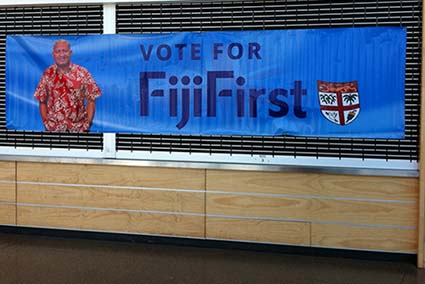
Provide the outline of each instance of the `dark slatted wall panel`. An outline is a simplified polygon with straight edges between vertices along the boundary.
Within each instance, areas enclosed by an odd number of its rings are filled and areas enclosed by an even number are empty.
[[[321,157],[399,159],[414,161],[418,159],[419,104],[420,82],[421,16],[422,2],[417,0],[338,1],[275,0],[238,1],[158,2],[136,4],[117,4],[117,33],[125,34],[132,33],[154,33],[188,31],[292,29],[336,27],[352,27],[393,25],[406,27],[408,32],[406,80],[406,140],[310,138],[285,136],[266,137],[216,136],[153,135],[117,134],[117,150],[149,151],[221,153],[255,155],[259,154],[279,156],[284,155]]]
[[[102,134],[58,134],[43,132],[32,132],[12,131],[6,130],[5,97],[5,57],[6,35],[58,35],[81,34],[98,34],[103,32],[103,7],[98,5],[96,6],[82,6],[32,7],[0,8],[0,146],[59,148],[72,149],[102,149],[103,139]]]

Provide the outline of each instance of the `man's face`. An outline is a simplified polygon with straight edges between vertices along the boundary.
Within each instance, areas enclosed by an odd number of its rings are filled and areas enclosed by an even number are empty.
[[[58,42],[54,47],[52,53],[52,55],[56,65],[61,68],[63,68],[69,66],[71,58],[72,51],[70,48],[69,44],[68,44],[64,42]]]

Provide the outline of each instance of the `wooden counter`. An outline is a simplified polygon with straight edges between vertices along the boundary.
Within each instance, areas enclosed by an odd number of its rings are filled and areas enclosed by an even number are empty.
[[[204,169],[161,167],[51,163],[46,162],[0,161],[0,223],[5,225],[127,233],[212,239],[362,250],[411,253],[418,253],[418,219],[419,179],[415,177],[363,176],[340,174],[283,172],[265,171]]]

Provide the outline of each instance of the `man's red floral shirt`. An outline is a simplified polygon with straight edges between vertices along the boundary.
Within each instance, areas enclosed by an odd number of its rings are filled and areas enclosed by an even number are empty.
[[[84,100],[94,100],[101,95],[101,91],[89,72],[85,68],[75,64],[71,64],[69,71],[63,74],[58,74],[56,65],[52,65],[45,70],[33,96],[41,102],[47,102],[47,120],[43,122],[47,131],[62,132],[84,132],[89,130],[89,125],[87,112]]]

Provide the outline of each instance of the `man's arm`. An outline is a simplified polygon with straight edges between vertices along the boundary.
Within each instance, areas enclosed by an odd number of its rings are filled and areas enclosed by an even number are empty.
[[[87,108],[88,120],[89,126],[87,130],[91,129],[89,128],[91,127],[95,112],[95,100],[89,100],[91,99],[87,100]]]
[[[39,102],[39,111],[43,122],[44,124],[47,120],[47,103],[45,102]]]
[[[85,74],[84,78],[85,92],[85,96],[87,104],[86,103],[87,116],[87,120],[88,126],[86,131],[89,131],[91,127],[94,118],[95,112],[95,100],[99,97],[101,96],[101,91],[94,80],[90,73],[84,68],[82,68]]]

